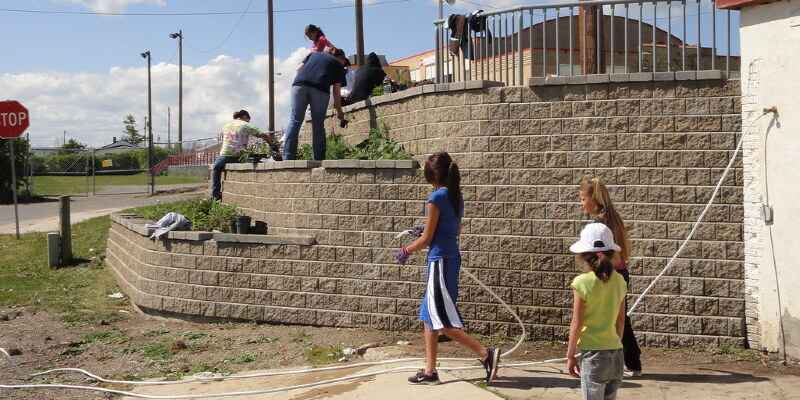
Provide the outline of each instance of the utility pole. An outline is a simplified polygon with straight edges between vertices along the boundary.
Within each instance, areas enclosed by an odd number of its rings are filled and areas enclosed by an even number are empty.
[[[171,111],[169,106],[168,109],[168,149],[171,153]]]
[[[180,29],[178,33],[169,34],[172,39],[178,39],[179,47],[179,103],[178,126],[178,144],[179,154],[182,154],[183,145],[182,124],[182,92],[183,94],[182,85],[183,81],[182,76],[182,42],[183,38],[182,33]]]
[[[62,147],[65,146],[66,142],[66,131],[68,130],[63,130],[62,143]]]
[[[154,175],[152,172],[152,168],[154,167],[154,163],[152,125],[152,99],[151,76],[151,55],[150,50],[140,54],[142,57],[147,59],[148,69],[148,116],[146,124],[148,132],[148,139],[149,143],[148,148],[148,167],[150,174],[150,194],[155,194],[154,185]]]
[[[267,23],[268,31],[268,67],[269,71],[268,76],[268,131],[274,132],[275,128],[274,88],[275,81],[274,76],[274,37],[273,14],[273,0],[267,0],[267,15],[268,19]]]
[[[359,67],[363,66],[365,61],[364,48],[363,23],[363,7],[362,0],[355,0],[355,8],[356,30],[356,62]]]
[[[603,73],[604,67],[604,56],[603,20],[602,9],[597,6],[581,6],[579,9],[579,38],[580,56],[582,75]]]

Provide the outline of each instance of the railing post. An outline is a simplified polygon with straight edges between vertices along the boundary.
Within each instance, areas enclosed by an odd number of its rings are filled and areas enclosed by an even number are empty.
[[[519,25],[517,28],[517,60],[519,60],[519,84],[523,87],[525,84],[525,66],[524,68],[525,58],[523,53],[522,55],[522,32],[523,16],[525,13],[521,8],[519,11],[519,20],[518,18]],[[533,62],[533,60],[530,61]]]
[[[440,23],[435,23],[435,66],[435,83],[441,83],[442,72],[441,41],[441,35],[440,31],[441,27]]]

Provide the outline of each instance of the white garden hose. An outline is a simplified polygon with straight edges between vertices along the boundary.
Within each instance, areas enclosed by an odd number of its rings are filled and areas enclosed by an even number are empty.
[[[305,384],[254,391],[230,392],[210,394],[182,395],[171,395],[165,396],[149,395],[99,387],[62,384],[40,384],[12,385],[0,384],[0,389],[57,388],[83,390],[110,393],[138,398],[155,399],[194,399],[214,397],[227,397],[265,394],[311,387],[384,374],[403,371],[415,370],[419,367],[397,367],[377,371],[358,374]],[[101,382],[106,383],[137,385],[168,385],[202,381],[213,381],[300,374],[378,365],[383,365],[424,360],[424,358],[405,358],[400,359],[360,363],[338,366],[286,371],[215,377],[208,373],[198,373],[188,380],[151,382],[112,380],[102,378],[85,370],[76,368],[58,368],[30,375],[32,377],[61,372],[73,372],[82,374]],[[687,237],[673,256],[662,270],[639,296],[628,311],[628,315],[632,314],[644,297],[668,270],[689,242],[717,195],[741,148],[745,136],[754,123],[768,113],[766,111],[751,122],[744,131],[729,162],[704,209],[698,217]],[[506,357],[519,348],[526,335],[524,324],[514,310],[510,307],[496,294],[467,269],[462,267],[462,271],[498,300],[514,317],[523,329],[520,338],[514,346],[501,356]],[[560,358],[539,361],[504,364],[500,365],[505,368],[523,367],[556,362],[564,362],[567,358]],[[439,371],[482,369],[482,366],[469,366],[465,367],[436,367]],[[440,361],[475,362],[475,358],[439,358]],[[0,348],[0,352],[18,369],[20,369],[5,349]],[[396,236],[401,237],[405,235],[405,231]]]

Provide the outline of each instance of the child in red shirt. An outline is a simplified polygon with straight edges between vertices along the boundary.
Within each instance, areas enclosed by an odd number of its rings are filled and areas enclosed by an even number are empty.
[[[310,52],[320,52],[324,51],[326,47],[335,48],[326,38],[324,33],[321,28],[310,23],[305,29],[305,34],[313,43],[311,47]]]

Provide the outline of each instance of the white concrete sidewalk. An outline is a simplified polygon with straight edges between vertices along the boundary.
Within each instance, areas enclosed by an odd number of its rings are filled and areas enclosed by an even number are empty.
[[[448,373],[440,372],[441,384],[434,386],[409,384],[406,379],[415,373],[414,369],[340,382],[320,386],[266,394],[229,397],[212,397],[212,399],[260,400],[323,399],[438,400],[447,399],[474,400],[497,400],[498,396]],[[133,392],[139,394],[164,395],[189,395],[255,391],[310,383],[374,371],[404,366],[415,369],[419,367],[419,363],[406,363],[381,366],[361,367],[296,375],[290,375],[241,379],[234,379],[212,382],[191,383],[165,386],[137,387]],[[265,371],[250,371],[236,374],[241,375]],[[133,397],[123,397],[124,400],[133,400]]]

